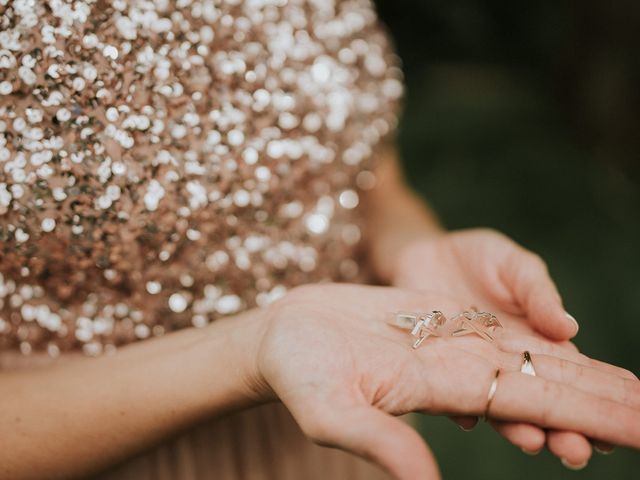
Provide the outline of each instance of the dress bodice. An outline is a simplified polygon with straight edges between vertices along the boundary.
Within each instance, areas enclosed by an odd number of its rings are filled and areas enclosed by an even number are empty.
[[[358,195],[375,181],[371,170],[375,147],[395,126],[396,104],[402,90],[398,65],[369,0],[0,0],[0,348],[45,349],[53,356],[66,349],[82,348],[89,354],[187,326],[203,326],[219,316],[270,303],[294,285],[311,282],[359,279],[356,249],[362,237]]]

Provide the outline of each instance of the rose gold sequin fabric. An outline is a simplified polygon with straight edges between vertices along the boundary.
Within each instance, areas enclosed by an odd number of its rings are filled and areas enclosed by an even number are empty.
[[[82,0],[0,0],[0,348],[19,348],[24,353],[44,349],[54,356],[63,350],[82,348],[88,354],[96,354],[122,344],[189,326],[202,327],[219,316],[270,303],[297,284],[329,280],[359,280],[356,249],[362,235],[358,211],[359,192],[373,181],[371,170],[374,149],[396,124],[395,110],[402,88],[397,62],[368,0]]]

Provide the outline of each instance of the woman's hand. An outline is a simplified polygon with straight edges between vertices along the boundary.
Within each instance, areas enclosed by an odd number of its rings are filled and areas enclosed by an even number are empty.
[[[559,346],[575,352],[575,346],[567,341],[578,332],[576,320],[565,312],[560,296],[543,260],[535,254],[523,248],[499,232],[487,229],[472,229],[448,233],[443,233],[409,243],[398,255],[393,272],[392,284],[397,287],[429,290],[468,300],[469,304],[490,312],[507,312],[512,315],[497,314],[507,330],[557,341]],[[551,450],[562,459],[572,458],[569,466],[584,466],[592,454],[588,439],[571,432],[543,431],[530,425],[499,422],[492,422],[493,426],[510,441],[528,452],[537,452],[544,446],[545,440]],[[478,420],[473,418],[453,418],[464,429],[472,427]],[[611,449],[608,445],[595,444],[604,450]]]
[[[378,464],[399,479],[433,478],[438,476],[437,466],[428,448],[414,429],[391,416],[413,411],[435,414],[464,415],[483,415],[487,406],[487,395],[497,369],[502,370],[489,414],[492,418],[533,424],[539,427],[569,430],[607,442],[640,448],[640,384],[621,369],[590,360],[574,351],[559,348],[551,343],[505,330],[500,341],[501,350],[477,337],[428,338],[418,350],[411,349],[410,335],[385,323],[385,317],[397,310],[443,310],[447,316],[465,307],[440,294],[381,287],[326,284],[297,288],[268,308],[266,329],[256,356],[257,387],[260,398],[279,398],[289,409],[305,433],[318,443],[346,449]],[[531,377],[518,372],[523,349],[531,350],[538,376]]]
[[[517,322],[509,324],[509,328],[516,328],[524,332],[533,334],[532,328],[550,340],[564,341],[574,337],[578,330],[578,323],[564,310],[561,298],[543,260],[537,255],[525,249],[501,233],[488,229],[471,229],[435,235],[433,237],[411,241],[398,255],[393,270],[392,284],[397,287],[430,290],[443,293],[461,299],[468,299],[470,304],[486,310],[493,309],[511,313],[518,318]]]

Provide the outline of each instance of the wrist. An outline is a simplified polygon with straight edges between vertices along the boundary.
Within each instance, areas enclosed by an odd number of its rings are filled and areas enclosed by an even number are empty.
[[[272,400],[269,389],[261,374],[258,363],[258,355],[261,343],[267,327],[267,310],[263,308],[256,308],[228,318],[219,319],[210,324],[204,340],[204,347],[208,353],[209,363],[216,370],[220,369],[222,373],[218,378],[224,378],[225,388],[221,390],[220,385],[210,385],[215,392],[225,391],[224,397],[212,400],[218,405],[212,406],[216,410],[234,410],[240,408],[246,408]]]

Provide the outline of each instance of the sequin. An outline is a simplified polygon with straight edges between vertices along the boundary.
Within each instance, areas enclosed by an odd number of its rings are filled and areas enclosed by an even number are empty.
[[[41,223],[41,227],[44,232],[50,232],[54,230],[55,229],[56,223],[54,219],[50,218],[44,218]]]
[[[74,348],[95,356],[123,344],[189,326],[202,327],[222,316],[271,303],[300,283],[367,280],[358,244],[364,234],[359,192],[375,185],[373,170],[378,145],[394,130],[402,80],[397,60],[368,0],[325,2],[304,0],[214,1],[81,0],[67,1],[30,0],[9,2],[0,0],[0,293],[0,348],[15,348],[27,354],[40,349],[54,356]]]
[[[161,289],[161,285],[159,282],[155,281],[148,281],[146,284],[146,289],[148,293],[154,295],[160,293]]]
[[[307,228],[311,233],[316,234],[321,234],[326,232],[329,227],[329,223],[328,219],[324,214],[315,213],[307,216],[305,223]]]
[[[182,294],[178,293],[173,293],[169,298],[169,307],[172,311],[176,313],[180,313],[185,311],[188,305],[186,298]]]
[[[13,92],[13,87],[11,83],[7,81],[4,81],[0,82],[0,95],[8,95]]]
[[[359,197],[356,191],[350,189],[344,191],[340,193],[339,198],[339,202],[342,207],[347,209],[351,209],[356,208],[359,202]]]

